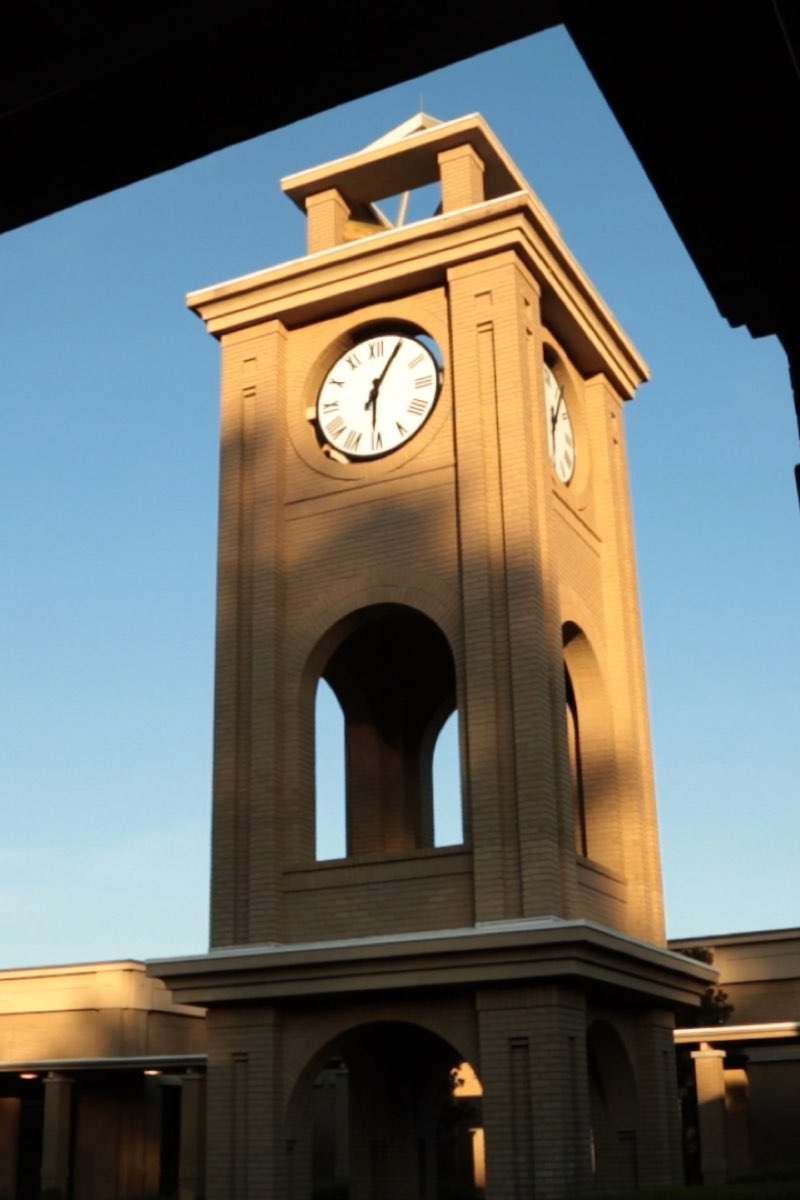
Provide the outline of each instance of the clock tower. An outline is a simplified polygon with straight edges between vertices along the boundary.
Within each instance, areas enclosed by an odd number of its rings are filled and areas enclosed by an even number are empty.
[[[682,1177],[671,1031],[675,1006],[696,1001],[708,973],[665,949],[659,858],[623,429],[623,406],[647,375],[645,365],[563,242],[559,230],[481,116],[441,122],[421,114],[357,154],[286,178],[282,188],[307,216],[306,256],[190,295],[189,302],[222,345],[223,367],[211,945],[208,955],[153,964],[180,1001],[207,1005],[209,1034],[207,1195],[210,1200],[306,1200],[329,1194],[357,1200],[434,1200],[445,1195],[547,1198],[679,1183]],[[342,707],[347,844],[341,858],[318,858],[315,699],[324,679]],[[453,712],[458,716],[463,837],[447,846],[435,836],[432,762],[438,735]],[[378,202],[434,183],[441,203],[430,219],[392,225]]]

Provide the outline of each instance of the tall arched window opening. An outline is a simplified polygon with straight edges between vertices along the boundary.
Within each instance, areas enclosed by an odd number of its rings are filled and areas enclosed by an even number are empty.
[[[318,862],[346,856],[346,783],[345,760],[345,726],[343,712],[334,692],[324,679],[320,679],[317,686],[315,709],[316,751],[315,755],[316,789],[315,829],[316,833],[315,855]]]
[[[585,803],[581,749],[581,740],[577,704],[569,670],[565,667],[566,722],[573,812],[575,846],[576,852],[585,857],[588,853]]]
[[[615,750],[614,720],[596,656],[586,635],[575,623],[567,622],[563,628],[566,734],[574,817],[574,841],[576,854],[616,871],[623,870],[622,841],[620,829],[619,788]]]
[[[455,663],[447,639],[435,623],[416,610],[397,605],[382,605],[357,612],[340,624],[338,642],[322,672],[322,679],[330,686],[343,712],[346,806],[346,852],[347,856],[402,851],[451,843],[458,818],[449,816],[441,833],[435,828],[433,763],[435,747],[446,722],[456,708]],[[451,770],[444,795],[456,793],[460,810],[459,772]],[[317,791],[325,786],[317,740]],[[444,747],[452,740],[452,731],[446,732]],[[318,798],[317,821],[323,820]],[[321,856],[318,824],[317,857]]]
[[[459,732],[458,712],[456,708],[444,723],[436,741],[433,759],[433,803],[434,845],[438,847],[463,844],[464,840],[463,813],[461,799]]]

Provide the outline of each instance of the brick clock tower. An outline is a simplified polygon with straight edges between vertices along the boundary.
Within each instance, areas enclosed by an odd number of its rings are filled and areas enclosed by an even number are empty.
[[[562,241],[557,227],[479,114],[443,123],[421,114],[361,152],[287,178],[282,189],[308,216],[307,256],[191,295],[189,303],[223,347],[222,432],[211,947],[207,955],[152,964],[180,1001],[208,1006],[207,1196],[212,1200],[436,1200],[444,1196],[541,1199],[682,1182],[671,1028],[676,1005],[696,1002],[708,972],[667,951],[621,409],[647,375],[645,365]],[[315,698],[321,679],[329,683],[343,711],[347,845],[342,858],[316,857]],[[451,713],[458,713],[463,838],[440,846],[434,833],[432,762],[437,737]],[[430,219],[392,226],[376,202],[436,183],[442,203]]]

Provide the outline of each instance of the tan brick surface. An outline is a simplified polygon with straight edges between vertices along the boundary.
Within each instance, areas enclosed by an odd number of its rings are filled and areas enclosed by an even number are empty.
[[[307,209],[311,257],[196,294],[190,300],[224,346],[212,915],[214,947],[406,934],[529,918],[587,918],[657,944],[663,943],[663,918],[642,651],[622,424],[622,403],[646,376],[645,367],[485,124],[480,121],[425,131],[417,144],[387,145],[288,180],[286,188]],[[409,989],[395,999],[371,999],[343,969],[341,996],[245,1005],[221,1005],[210,1021],[208,1195],[213,1200],[308,1197],[310,1143],[304,1097],[329,1045],[346,1044],[353,1030],[384,1019],[416,1024],[472,1058],[484,1083],[490,1198],[504,1200],[535,1194],[541,1200],[592,1191],[587,1039],[594,984],[575,967],[571,984],[452,982],[445,993]],[[314,861],[314,702],[317,680],[364,610],[375,605],[407,606],[436,624],[452,650],[461,730],[465,846],[443,852],[423,843],[326,864]],[[445,373],[437,407],[415,438],[384,459],[347,463],[325,456],[314,425],[316,395],[331,365],[367,330],[425,331],[441,348]],[[637,1145],[651,1155],[653,1181],[668,1181],[675,1173],[674,1092],[665,1057],[668,1021],[642,984],[631,1013],[630,995],[602,1015],[605,1042],[646,1097],[623,1167],[634,1163]],[[412,187],[440,172],[444,213],[432,221],[344,244],[372,180],[376,200],[400,181],[404,163]],[[552,430],[544,409],[543,358],[562,381],[577,445],[576,471],[568,485],[557,479],[548,456]],[[577,854],[565,707],[565,657],[576,695],[585,775],[586,857]],[[369,1195],[370,1178],[400,1179],[406,1160],[394,1135],[358,1151],[352,1198]],[[382,803],[356,789],[353,804]],[[370,1103],[353,1100],[368,1127]]]

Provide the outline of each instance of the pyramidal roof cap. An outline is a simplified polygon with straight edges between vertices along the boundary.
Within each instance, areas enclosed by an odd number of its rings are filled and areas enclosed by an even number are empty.
[[[523,175],[480,113],[475,113],[448,121],[441,121],[421,111],[358,152],[288,176],[281,180],[282,190],[304,211],[306,197],[335,187],[354,211],[367,208],[376,201],[437,182],[439,175],[438,154],[468,143],[481,159],[484,169],[485,200],[491,200],[522,191],[526,191],[541,210],[541,216],[555,230],[552,219],[539,202]]]
[[[365,150],[373,150],[389,146],[402,141],[406,138],[429,129],[444,124],[441,120],[421,111],[403,122],[374,141],[368,144]]]

